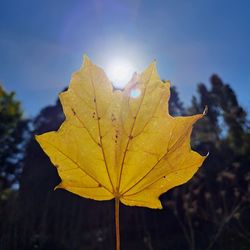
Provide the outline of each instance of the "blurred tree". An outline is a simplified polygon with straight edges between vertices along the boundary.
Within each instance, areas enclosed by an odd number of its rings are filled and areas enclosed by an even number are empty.
[[[245,135],[244,130],[246,127],[247,122],[246,117],[246,112],[239,104],[236,96],[233,90],[228,84],[224,84],[220,78],[216,75],[214,75],[210,78],[211,86],[211,95],[213,95],[215,104],[220,108],[221,114],[228,131],[227,137],[227,141],[233,149],[239,152],[243,143],[244,137]]]
[[[202,144],[212,142],[217,142],[213,146],[219,148],[223,145],[220,143],[224,143],[236,153],[240,153],[245,144],[243,143],[246,136],[247,126],[248,122],[246,117],[246,112],[239,104],[236,96],[233,90],[228,84],[224,84],[220,78],[216,75],[212,75],[210,82],[211,87],[209,91],[203,83],[198,85],[197,91],[198,93],[198,98],[193,96],[191,108],[189,108],[189,113],[194,113],[201,112],[207,104],[209,111],[204,119],[199,122],[198,127],[194,132],[194,136],[196,143],[202,142]]]
[[[218,124],[219,117],[218,108],[214,101],[214,97],[203,83],[199,83],[197,87],[198,98],[193,95],[191,107],[187,109],[189,114],[193,114],[202,113],[207,105],[208,111],[206,116],[196,124],[196,128],[193,132],[193,140],[194,146],[198,149],[203,153],[206,153],[211,150],[211,146],[216,146],[213,142],[219,142],[220,134],[221,130]]]
[[[239,104],[236,95],[232,89],[228,84],[224,84],[217,75],[213,75],[210,79],[210,89],[204,84],[199,84],[197,90],[197,96],[193,97],[191,107],[186,111],[191,114],[202,113],[206,104],[208,107],[208,114],[194,126],[192,145],[203,154],[210,152],[210,154],[200,170],[190,182],[186,185],[175,189],[167,194],[167,199],[166,203],[172,210],[177,219],[185,237],[190,250],[201,249],[218,249],[220,243],[224,249],[245,249],[240,246],[249,246],[249,235],[250,229],[248,225],[250,218],[246,215],[249,213],[250,195],[250,173],[249,168],[250,160],[249,156],[250,142],[250,136],[246,112]],[[228,244],[227,242],[228,237],[235,237]],[[242,244],[237,243],[237,238],[240,243]]]
[[[0,192],[18,183],[18,179],[22,170],[22,165],[21,161],[23,157],[24,151],[24,139],[27,134],[28,125],[28,121],[23,118],[23,114],[21,108],[20,102],[15,99],[15,93],[13,92],[8,93],[4,89],[0,84],[0,146]]]
[[[173,116],[178,116],[183,115],[185,114],[185,110],[181,101],[179,97],[179,94],[176,87],[175,86],[171,86],[170,88],[170,92],[169,107],[169,113]]]

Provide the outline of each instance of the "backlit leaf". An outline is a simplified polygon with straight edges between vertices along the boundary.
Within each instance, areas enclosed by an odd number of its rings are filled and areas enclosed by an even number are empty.
[[[68,90],[59,95],[66,118],[58,131],[49,132],[35,137],[39,143],[57,169],[62,181],[57,187],[65,189],[83,197],[98,200],[109,200],[117,197],[124,204],[134,206],[143,206],[153,208],[162,208],[159,196],[170,189],[186,182],[194,175],[203,162],[205,158],[192,150],[190,146],[190,137],[193,125],[203,114],[185,117],[173,117],[169,115],[167,103],[170,95],[169,82],[163,82],[159,79],[154,61],[142,74],[135,74],[124,90],[114,90],[112,84],[102,69],[93,64],[86,56],[83,65],[79,71],[73,74]]]

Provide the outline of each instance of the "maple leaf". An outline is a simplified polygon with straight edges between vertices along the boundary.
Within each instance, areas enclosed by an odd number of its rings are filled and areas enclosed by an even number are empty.
[[[60,98],[66,118],[58,131],[53,131],[35,137],[39,143],[57,169],[62,181],[57,187],[65,189],[80,196],[97,200],[108,200],[116,198],[126,205],[135,206],[142,206],[152,208],[162,208],[159,196],[170,189],[186,182],[193,176],[206,158],[193,151],[190,146],[190,137],[193,125],[203,114],[184,117],[173,117],[169,115],[167,105],[170,94],[170,84],[160,80],[154,61],[142,74],[135,74],[124,90],[114,90],[111,82],[107,77],[102,69],[93,64],[86,56],[83,65],[79,71],[73,74],[68,90],[60,94]]]

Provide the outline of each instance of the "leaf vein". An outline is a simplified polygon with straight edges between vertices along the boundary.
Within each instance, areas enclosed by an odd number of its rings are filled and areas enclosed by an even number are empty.
[[[114,192],[114,188],[113,183],[111,179],[110,173],[109,171],[107,162],[103,146],[102,139],[101,130],[100,121],[101,120],[97,119],[98,129],[100,140],[101,152],[102,150],[103,158],[104,162],[108,177],[113,190],[113,194]],[[89,68],[91,77],[91,82],[94,94],[94,98],[96,99],[96,93],[95,86],[93,80],[93,76],[91,68],[90,70]],[[97,103],[95,100],[95,106],[97,117],[99,117],[98,109],[97,107]]]
[[[173,152],[177,149],[175,148],[172,152],[171,150],[177,143],[178,142],[184,138],[185,138],[187,133],[188,133],[188,129],[185,134],[184,132],[184,135],[177,140],[171,148],[170,149],[168,144],[168,147],[166,153],[163,154],[163,155],[147,173],[134,184],[132,186],[122,193],[123,195],[129,191],[137,185],[151,173],[155,168],[167,155],[168,154]],[[170,145],[170,141],[172,137],[173,132],[172,131],[171,137],[169,141],[169,143]]]
[[[64,152],[53,144],[47,141],[45,142],[50,145],[50,146],[54,148],[63,155],[77,166],[78,166],[79,169],[85,174],[91,178],[96,182],[101,184],[106,190],[112,194],[113,194],[106,186],[89,173],[87,172],[83,169],[82,168],[77,162],[70,157]]]

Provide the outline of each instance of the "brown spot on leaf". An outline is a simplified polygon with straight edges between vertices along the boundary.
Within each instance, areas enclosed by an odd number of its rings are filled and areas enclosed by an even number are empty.
[[[76,113],[74,109],[72,107],[71,110],[74,116],[75,114],[76,116]]]

